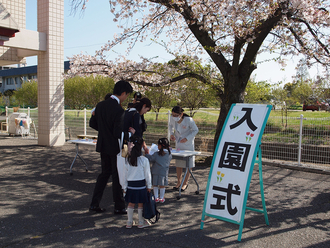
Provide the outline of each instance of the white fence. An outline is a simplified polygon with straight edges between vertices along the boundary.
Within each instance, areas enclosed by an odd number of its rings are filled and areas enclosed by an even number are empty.
[[[330,165],[330,117],[324,118],[304,118],[302,114],[299,118],[287,117],[270,116],[266,126],[262,140],[262,151],[263,157],[272,160],[293,161],[299,165],[302,163],[310,163]],[[212,154],[214,147],[213,140],[215,133],[218,113],[207,110],[198,110],[194,116],[195,121],[199,129],[198,133],[195,140],[195,149],[201,151],[206,154]],[[96,131],[89,127],[90,110],[65,110],[65,125],[66,139],[75,139],[79,135],[83,134],[88,135],[97,135]],[[171,113],[165,112],[157,114],[153,112],[148,112],[145,117],[148,127],[145,133],[145,139],[147,144],[156,143],[159,137],[168,137],[168,119]],[[20,112],[24,112],[28,114],[34,123],[36,128],[32,129],[33,125],[31,125],[30,136],[37,137],[38,117],[38,109],[19,109]],[[11,107],[6,110],[8,116],[14,111]]]

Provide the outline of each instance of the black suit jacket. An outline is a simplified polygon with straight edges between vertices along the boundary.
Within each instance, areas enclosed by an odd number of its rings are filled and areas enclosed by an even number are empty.
[[[124,124],[124,131],[128,131],[129,127],[133,127],[135,130],[135,135],[139,136],[139,137],[143,138],[143,134],[146,130],[147,125],[146,123],[143,115],[141,116],[138,111],[131,111],[127,110],[125,111]]]
[[[110,155],[110,156],[114,156],[118,154],[120,150],[119,147],[118,139],[120,139],[123,129],[124,111],[116,99],[110,98],[106,100],[99,102],[96,107],[95,112],[95,121],[97,126],[98,132],[98,138],[96,148],[96,152],[106,153]],[[128,134],[126,131],[125,138]]]

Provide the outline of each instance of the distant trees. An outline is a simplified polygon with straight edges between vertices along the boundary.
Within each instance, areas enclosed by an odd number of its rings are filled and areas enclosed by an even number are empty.
[[[112,92],[114,85],[113,79],[99,75],[95,76],[90,75],[86,77],[77,77],[66,79],[64,81],[64,87],[65,103],[66,107],[73,109],[93,108],[99,101],[103,100],[106,94]],[[38,101],[38,84],[36,80],[29,81],[25,81],[22,85],[22,87],[15,91],[9,90],[5,92],[4,96],[10,99],[5,105],[16,105],[33,107],[37,107]],[[0,103],[6,102],[2,99],[2,100]]]
[[[302,104],[307,101],[309,100],[307,99],[313,96],[313,92],[312,85],[313,87],[313,82],[309,81],[300,81],[296,83],[293,88],[291,94],[292,101],[296,102],[294,103]]]
[[[178,89],[178,97],[180,101],[177,103],[181,106],[189,109],[190,112],[190,116],[193,117],[196,112],[193,110],[197,110],[202,107],[208,107],[210,102],[214,99],[214,94],[211,89],[211,88],[206,85],[202,84],[198,81],[197,80],[192,78],[193,79],[185,79],[181,81],[179,86]]]
[[[64,90],[65,104],[68,108],[73,109],[93,108],[99,101],[104,100],[105,95],[112,92],[114,86],[114,82],[111,78],[99,75],[95,76],[91,75],[86,77],[78,77],[78,76],[71,78],[65,79],[64,84]]]
[[[3,94],[2,99],[3,106],[17,106],[18,104],[18,103],[15,96],[15,90],[12,89],[8,89],[10,90],[6,90]]]
[[[36,80],[32,80],[30,81],[26,81],[22,84],[21,88],[17,89],[14,94],[17,100],[19,105],[22,106],[37,107],[38,103],[38,84]]]
[[[5,96],[9,96],[10,97],[14,95],[15,90],[11,89],[9,89],[5,91],[3,95]]]
[[[174,97],[174,92],[171,88],[170,86],[164,86],[162,87],[148,87],[145,91],[145,96],[150,99],[150,100],[152,104],[152,109],[156,114],[156,120],[158,120],[158,115],[161,108],[170,107],[171,102]]]
[[[184,78],[169,85],[142,85],[131,82],[135,91],[139,91],[151,100],[152,104],[152,109],[156,114],[156,121],[158,118],[158,114],[161,108],[170,108],[175,105],[179,105],[190,111],[190,115],[193,116],[196,110],[202,107],[220,107],[218,92],[215,90],[214,85],[219,89],[223,89],[221,75],[215,75],[209,65],[203,65],[197,60],[186,57],[181,61],[172,60],[169,64],[179,67],[183,70],[196,71],[205,78],[209,74],[213,73],[213,77],[208,79],[216,78],[216,82],[211,85],[201,83],[195,78]],[[317,98],[320,102],[330,98],[330,92],[329,81],[324,78],[310,79],[308,75],[302,70],[298,68],[297,75],[291,83],[272,85],[264,81],[257,81],[250,79],[247,85],[244,96],[244,102],[249,103],[259,103],[270,104],[285,109],[302,104],[312,98]],[[112,92],[115,82],[109,77],[102,75],[91,75],[87,76],[75,76],[64,80],[65,107],[73,109],[93,108],[99,101],[103,100],[105,95]],[[4,97],[1,98],[0,105],[23,106],[37,107],[37,80],[25,81],[17,91],[9,90],[4,93]],[[125,108],[130,100],[129,97],[123,105]]]
[[[285,89],[279,85],[274,85],[271,91],[272,98],[271,99],[271,100],[273,107],[276,108],[280,106],[282,109],[285,108],[286,105],[287,93]]]
[[[265,81],[262,81],[256,82],[253,80],[249,80],[248,84],[247,85],[244,98],[244,102],[249,103],[270,103],[271,97],[272,99],[271,92],[271,85]]]

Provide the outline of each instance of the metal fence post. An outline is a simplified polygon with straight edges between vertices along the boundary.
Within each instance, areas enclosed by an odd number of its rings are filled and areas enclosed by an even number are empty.
[[[170,130],[169,126],[170,122],[171,113],[168,109],[168,136],[167,134],[168,138],[169,142],[170,140]]]
[[[86,125],[87,121],[86,112],[86,108],[84,108],[84,135],[88,134],[87,133],[87,129]]]
[[[301,163],[301,159],[302,143],[302,136],[303,120],[303,114],[301,114],[299,119],[300,119],[299,137],[299,141],[298,156],[298,165],[299,167]]]
[[[8,108],[6,105],[6,112],[5,110],[6,114],[6,123],[7,123],[6,127],[6,131],[7,133],[9,129],[8,126],[9,126],[8,123],[9,125],[8,120]]]

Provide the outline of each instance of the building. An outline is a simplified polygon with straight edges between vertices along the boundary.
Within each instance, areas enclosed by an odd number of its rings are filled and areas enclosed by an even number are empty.
[[[12,68],[10,69],[0,70],[0,92],[3,94],[5,91],[10,90],[16,90],[20,88],[23,82],[28,80],[37,79],[37,66],[25,66],[27,67]],[[70,65],[69,61],[65,61],[64,64],[64,72],[68,72]]]
[[[64,71],[64,0],[37,0],[37,31],[29,30],[26,29],[26,0],[0,0],[0,66],[5,66],[25,63],[25,57],[32,56],[38,56],[37,74],[38,80],[38,114],[39,118],[38,133],[38,144],[42,146],[62,146],[65,142],[64,103],[64,87],[62,75]],[[14,88],[21,82],[14,79],[8,79],[8,86],[12,85]],[[2,87],[7,86],[6,80],[2,83]]]

